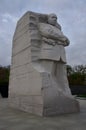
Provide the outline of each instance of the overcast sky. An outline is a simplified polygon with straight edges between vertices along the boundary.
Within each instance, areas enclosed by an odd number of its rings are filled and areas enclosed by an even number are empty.
[[[58,21],[62,27],[62,30],[65,35],[69,38],[70,42],[70,46],[66,47],[66,52],[67,60],[68,64],[72,65],[85,64],[86,64],[86,0],[0,0],[0,65],[7,65],[11,64],[12,43],[13,32],[14,33],[17,21],[24,13],[28,11],[32,11],[45,14],[53,13],[57,14],[58,18]]]

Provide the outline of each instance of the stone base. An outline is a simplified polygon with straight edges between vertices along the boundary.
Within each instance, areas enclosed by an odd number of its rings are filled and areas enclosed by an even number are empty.
[[[62,114],[72,113],[79,112],[80,111],[79,106],[79,104],[77,100],[71,98],[63,97],[58,97],[55,102],[54,100],[52,103],[52,106],[51,103],[47,104],[48,105],[44,107],[43,115],[46,116],[54,116]]]
[[[9,103],[11,108],[12,107],[26,112],[34,114],[41,116],[43,115],[43,105],[41,96],[15,96],[17,97],[14,96],[13,98],[13,96],[9,98]]]
[[[18,81],[18,85],[16,82],[16,86],[15,86],[12,89],[10,88],[9,98],[10,100],[10,106],[27,112],[38,115],[43,116],[55,116],[61,114],[77,112],[79,112],[79,105],[78,101],[75,100],[71,94],[71,93],[68,86],[67,82],[66,82],[59,84],[51,74],[44,72],[39,72],[35,70],[30,74],[31,78],[25,78],[26,81],[25,83],[27,83],[24,87],[23,84],[23,82],[20,82],[24,79],[24,78],[21,78],[19,83],[19,81]],[[17,86],[21,86],[21,89],[19,89],[16,87]],[[30,84],[27,84],[29,83],[30,81]]]
[[[45,72],[41,72],[35,71],[32,73],[33,76],[31,76],[33,78],[27,78],[31,81],[30,83],[32,84],[28,84],[28,80],[27,79],[27,84],[26,88],[28,89],[25,89],[25,86],[23,86],[24,88],[22,92],[20,88],[19,92],[15,85],[14,90],[13,92],[13,89],[10,89],[10,93],[9,97],[10,101],[10,106],[27,112],[41,116],[55,116],[61,114],[71,113],[75,112],[79,112],[79,105],[78,101],[76,101],[71,94],[71,93],[67,85],[67,82],[65,82],[64,81],[64,86],[61,86],[63,83],[59,84],[59,82],[58,82],[53,78],[51,74]],[[16,93],[14,93],[16,87]],[[39,78],[37,76],[38,74]],[[20,83],[22,82],[17,82]],[[31,90],[29,89],[32,88]],[[20,92],[22,93],[19,93]]]
[[[80,111],[79,109],[79,105],[78,101],[72,98],[64,97],[57,97],[57,99],[52,100],[52,103],[51,101],[46,104],[45,102],[43,105],[43,101],[41,96],[23,96],[19,97],[10,97],[10,106],[14,108],[19,109],[26,112],[34,114],[41,116],[54,116],[62,114],[71,113],[79,112]]]

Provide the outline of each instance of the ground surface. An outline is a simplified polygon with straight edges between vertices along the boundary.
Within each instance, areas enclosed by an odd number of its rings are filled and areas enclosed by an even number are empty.
[[[9,108],[8,103],[8,99],[1,99],[0,97],[0,130],[86,130],[86,100],[84,100],[78,99],[80,103],[81,112],[80,113],[72,114],[61,115],[56,117],[41,117],[26,113],[27,112],[23,112],[12,108]]]

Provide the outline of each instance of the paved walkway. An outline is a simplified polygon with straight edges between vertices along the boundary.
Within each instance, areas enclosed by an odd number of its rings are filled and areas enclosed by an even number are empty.
[[[86,130],[86,100],[81,100],[79,99],[81,110],[81,112],[80,113],[72,114],[68,114],[62,115],[55,117],[41,117],[26,113],[27,112],[23,112],[12,108],[9,108],[7,99],[0,99],[0,130]]]

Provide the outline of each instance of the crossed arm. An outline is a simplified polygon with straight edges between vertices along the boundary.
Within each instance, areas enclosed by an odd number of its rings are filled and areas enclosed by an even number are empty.
[[[66,46],[70,45],[69,44],[69,40],[67,39],[63,39],[63,42],[61,38],[61,40],[55,40],[44,37],[41,39],[46,43],[50,45],[51,45],[55,46],[56,44]]]
[[[42,38],[42,40],[48,44],[53,45],[59,44],[64,46],[68,46],[70,42],[69,41],[67,37],[63,35],[62,31],[58,28],[55,26],[54,26],[47,24],[41,23],[39,24],[39,28]]]

